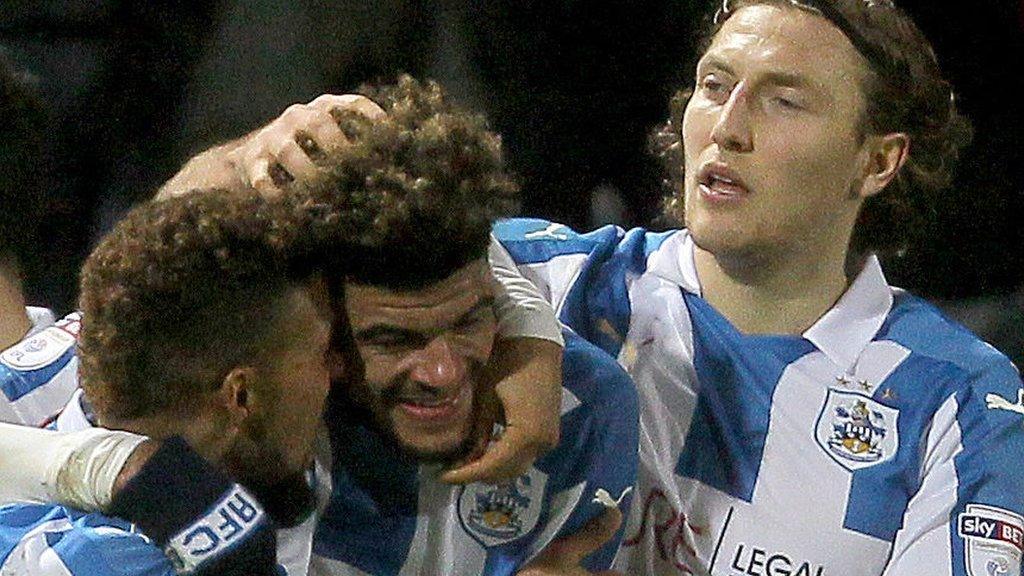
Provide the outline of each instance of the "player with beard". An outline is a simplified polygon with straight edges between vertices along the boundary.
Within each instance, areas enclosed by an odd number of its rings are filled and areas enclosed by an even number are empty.
[[[374,121],[352,115],[340,123],[351,144],[325,158],[326,175],[305,181],[297,192],[309,210],[319,215],[325,244],[344,247],[344,273],[331,274],[331,301],[349,331],[335,334],[347,371],[344,385],[335,384],[325,420],[330,430],[333,461],[331,498],[320,518],[314,544],[314,572],[332,574],[510,574],[519,570],[557,538],[575,534],[609,507],[628,506],[636,466],[637,424],[633,386],[610,358],[572,334],[565,334],[560,443],[522,474],[508,481],[454,486],[439,479],[443,466],[464,456],[470,447],[487,379],[484,375],[496,337],[493,284],[487,259],[491,225],[515,207],[517,187],[503,170],[499,142],[480,118],[449,105],[437,85],[402,78],[397,85],[381,88],[370,95],[388,114]],[[587,560],[588,567],[607,568],[618,547],[615,537]],[[361,228],[346,224],[351,219],[373,225]]]
[[[558,468],[551,463],[558,463],[563,467],[546,488],[547,473],[532,468],[525,477],[518,477],[515,483],[532,486],[533,494],[520,485],[520,500],[533,501],[536,505],[530,510],[508,509],[509,519],[517,528],[495,541],[484,544],[463,535],[461,546],[471,543],[473,554],[467,557],[467,562],[481,559],[481,550],[498,547],[492,555],[500,570],[508,570],[521,565],[547,542],[559,535],[572,533],[582,527],[588,518],[610,507],[629,504],[624,499],[633,474],[635,451],[628,447],[635,446],[635,422],[630,426],[629,398],[605,398],[601,394],[621,395],[629,386],[623,386],[621,373],[617,374],[614,365],[609,372],[607,360],[577,341],[571,348],[577,392],[589,401],[582,407],[572,407],[571,417],[563,420],[563,428],[573,423],[584,430],[575,429],[568,447],[559,451],[560,457],[545,459],[545,469]],[[398,165],[420,159],[415,169],[433,171],[432,176],[444,176],[443,171],[452,166],[461,171],[447,177],[437,200],[447,202],[443,205],[434,206],[432,214],[459,214],[458,194],[462,189],[458,182],[478,192],[476,203],[487,197],[491,203],[484,211],[469,215],[470,223],[451,224],[445,231],[452,232],[458,227],[474,226],[470,252],[446,249],[445,243],[452,238],[442,235],[433,237],[431,251],[441,256],[442,263],[454,253],[459,259],[476,250],[478,268],[470,285],[477,289],[485,289],[488,295],[474,306],[474,315],[485,314],[492,300],[489,272],[483,265],[487,242],[487,231],[496,211],[507,210],[514,203],[511,192],[514,188],[500,170],[500,158],[495,137],[481,130],[481,121],[451,109],[442,100],[435,85],[426,91],[410,80],[405,82],[402,90],[396,90],[394,101],[384,100],[388,108],[406,112],[402,118],[407,132],[424,132],[423,137],[412,139],[412,143],[423,150],[405,151],[393,160]],[[334,238],[327,243],[334,243],[334,250],[320,249],[321,258],[331,252],[336,254],[351,253],[365,255],[357,263],[367,278],[379,276],[382,264],[394,259],[382,258],[365,241],[380,233],[381,223],[394,216],[389,210],[399,209],[387,204],[388,194],[379,192],[365,196],[348,180],[331,189],[336,193],[325,197],[321,188],[318,198],[333,208],[321,215]],[[464,394],[472,390],[473,402],[458,402],[460,415],[457,426],[450,430],[450,436],[460,439],[453,443],[443,439],[440,445],[443,454],[434,454],[435,459],[450,461],[464,454],[472,439],[470,429],[484,407],[477,402],[483,395],[482,380],[469,379],[472,385],[463,387]],[[357,250],[352,250],[353,240],[344,235],[338,238],[339,218],[344,223],[367,220],[369,214],[378,225],[372,229],[362,228],[362,244],[356,243]],[[592,502],[585,498],[571,504],[562,500],[567,497],[559,484],[581,476],[593,475],[589,485],[582,482],[570,488],[602,496]],[[431,399],[421,395],[400,403],[413,412],[436,411],[448,400]],[[567,544],[558,546],[558,553],[583,556],[604,541],[604,536],[588,537],[584,545]],[[352,148],[357,156],[341,156],[339,160],[332,155],[332,164],[366,166],[358,155],[368,152],[365,144]],[[523,525],[537,521],[541,512],[552,515],[548,520],[550,531],[529,535]],[[487,346],[473,355],[478,362],[490,357],[490,343],[496,336],[492,325],[490,331],[486,332]],[[607,564],[616,545],[612,543],[592,559],[595,565]],[[606,428],[610,431],[605,441],[588,435],[588,442],[583,439],[591,427]],[[358,125],[362,119],[350,117],[343,125],[353,134],[367,129],[365,121],[359,126],[350,125],[354,120]],[[336,304],[344,301],[342,295],[345,291],[336,287],[332,299]],[[422,254],[405,254],[407,262],[423,262]],[[587,388],[595,386],[592,380],[602,378],[610,380],[598,387],[597,393]],[[450,491],[458,489],[439,483],[435,477],[433,481],[435,493],[442,487]],[[413,194],[409,197],[414,201],[426,204],[434,200]],[[451,148],[450,136],[463,138],[459,142],[464,148]],[[608,408],[615,404],[615,418],[608,418]],[[615,532],[613,521],[610,527],[605,523],[602,532]],[[436,567],[450,550],[432,560]],[[413,130],[411,126],[432,128],[436,132]],[[374,145],[392,147],[395,143],[378,141]],[[570,462],[577,465],[571,474],[565,468]],[[587,452],[579,456],[567,453],[574,449]],[[338,183],[338,173],[332,173],[328,180]],[[337,445],[345,445],[347,435],[337,439]],[[420,248],[424,248],[426,235],[420,234]],[[391,134],[392,138],[399,142],[406,136]],[[402,233],[411,239],[409,228],[407,224]],[[366,414],[381,414],[381,410],[366,410]],[[442,419],[434,424],[443,428],[446,422]],[[449,135],[443,132],[452,127],[457,131]],[[312,213],[319,214],[324,210],[314,207]],[[427,449],[435,453],[439,446],[435,445]],[[627,449],[625,453],[613,452],[623,448]],[[585,467],[588,457],[593,464]],[[446,160],[444,154],[455,155]],[[521,512],[530,512],[520,519]],[[413,556],[412,561],[424,560]],[[344,391],[340,390],[338,396],[344,396]],[[397,270],[407,269],[403,264]],[[441,274],[447,269],[440,267]],[[608,468],[601,473],[600,467]]]
[[[313,498],[308,478],[319,419],[330,384],[325,359],[331,331],[324,282],[298,253],[303,229],[284,203],[268,202],[256,193],[213,191],[138,206],[103,239],[83,267],[80,304],[84,314],[79,349],[83,390],[55,422],[58,430],[73,431],[97,425],[128,432],[129,444],[141,441],[140,433],[163,442],[150,460],[173,473],[154,478],[136,477],[106,515],[47,505],[17,505],[0,508],[0,571],[27,576],[59,573],[78,575],[171,575],[177,570],[215,574],[270,574],[274,565],[272,527],[293,525],[311,515]],[[113,517],[132,511],[132,495],[144,482],[168,504],[162,509],[192,523],[178,534],[147,525],[144,537],[134,526]],[[231,567],[218,564],[223,550],[236,547]],[[290,568],[292,574],[304,574],[306,557]],[[201,457],[215,466],[215,473],[202,465]]]

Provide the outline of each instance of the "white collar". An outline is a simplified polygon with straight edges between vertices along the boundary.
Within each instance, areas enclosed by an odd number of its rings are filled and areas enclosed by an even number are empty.
[[[860,272],[838,301],[802,335],[844,370],[851,370],[861,352],[872,339],[881,327],[892,306],[893,296],[876,256],[871,255]],[[695,245],[691,235],[684,229],[667,240],[663,246],[651,256],[648,269],[651,273],[672,283],[700,297],[701,289],[695,262]]]
[[[854,281],[837,302],[802,335],[844,370],[851,371],[864,347],[869,344],[884,322],[893,304],[893,294],[883,274],[880,263],[875,255],[871,255]]]

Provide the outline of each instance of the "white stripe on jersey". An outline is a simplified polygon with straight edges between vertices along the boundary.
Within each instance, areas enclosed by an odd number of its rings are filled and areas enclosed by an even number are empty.
[[[45,574],[49,576],[74,576],[53,550],[48,543],[46,534],[52,532],[60,532],[72,529],[73,525],[66,519],[47,521],[35,527],[23,537],[16,547],[11,551],[6,560],[0,568],[0,576],[23,576],[27,574]]]
[[[960,427],[957,420],[959,406],[955,396],[951,396],[936,413],[931,423],[926,442],[922,470],[925,479],[920,490],[909,502],[903,521],[903,529],[897,534],[890,563],[883,576],[912,576],[918,574],[941,576],[952,574],[949,559],[951,542],[949,511],[957,500],[958,481],[953,458],[963,450]]]

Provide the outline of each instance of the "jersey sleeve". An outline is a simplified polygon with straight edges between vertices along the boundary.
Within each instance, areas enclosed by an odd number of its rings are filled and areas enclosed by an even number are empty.
[[[75,347],[80,319],[79,314],[71,314],[54,325],[27,337],[17,344],[0,353],[0,422],[42,426],[62,409],[78,386]]]
[[[498,324],[498,335],[503,338],[532,337],[551,341],[561,346],[564,345],[559,324],[552,307],[543,297],[532,283],[524,278],[509,254],[492,235],[488,253],[488,258],[495,281],[495,305]]]
[[[1024,392],[1018,372],[1007,359],[999,358],[969,377],[967,384],[948,397],[936,412],[928,429],[922,456],[920,488],[909,502],[901,530],[897,534],[885,576],[908,576],[922,574],[961,576],[1020,576],[1024,537]]]
[[[48,505],[18,505],[0,508],[0,573],[24,576],[174,576],[175,572],[170,562],[161,551],[125,522],[95,514],[83,514]]]

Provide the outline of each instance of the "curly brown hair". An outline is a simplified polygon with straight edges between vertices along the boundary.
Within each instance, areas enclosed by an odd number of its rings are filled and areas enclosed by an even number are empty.
[[[418,288],[449,276],[473,260],[485,256],[491,226],[497,218],[511,215],[518,209],[518,187],[504,168],[500,137],[489,130],[484,117],[464,111],[452,104],[435,81],[420,82],[404,74],[395,84],[359,90],[386,110],[386,118],[371,121],[356,113],[343,113],[336,119],[351,143],[325,159],[328,175],[297,190],[317,224],[327,249],[344,258],[348,280],[397,288]]]
[[[304,278],[309,269],[294,270],[290,257],[299,229],[286,202],[266,200],[254,192],[213,190],[196,192],[159,202],[147,202],[135,208],[106,235],[85,262],[81,275],[80,307],[84,316],[79,345],[81,383],[101,418],[130,419],[163,412],[184,413],[194,406],[199,393],[215,388],[231,369],[240,366],[261,366],[269,353],[280,302],[287,289]]]
[[[869,75],[864,89],[867,105],[860,124],[861,135],[903,132],[910,138],[909,154],[905,164],[885,191],[867,199],[862,207],[851,238],[850,253],[855,260],[872,251],[884,256],[902,253],[913,244],[916,234],[934,213],[937,195],[950,185],[961,151],[971,142],[972,132],[969,121],[958,112],[950,83],[944,78],[932,46],[910,17],[890,0],[726,0],[713,16],[709,15],[699,54],[703,54],[725,21],[741,7],[759,4],[769,4],[811,11],[828,19],[846,35],[869,64]],[[669,119],[653,132],[650,140],[652,151],[662,160],[667,172],[665,184],[669,191],[665,212],[682,222],[683,152],[681,134],[682,116],[694,89],[687,88],[676,93],[671,101]]]

